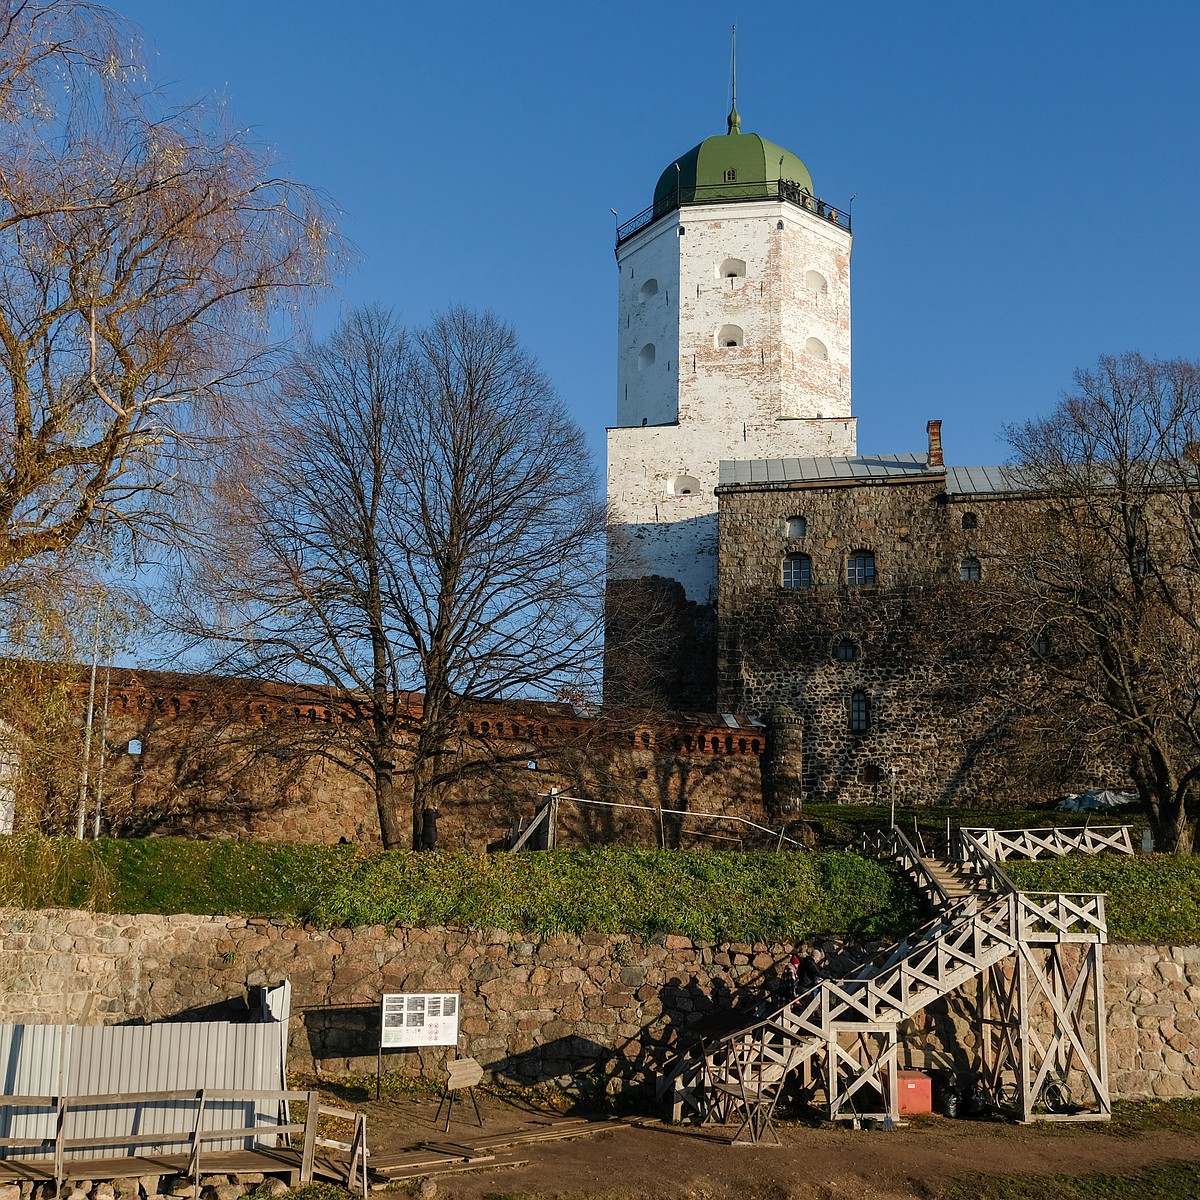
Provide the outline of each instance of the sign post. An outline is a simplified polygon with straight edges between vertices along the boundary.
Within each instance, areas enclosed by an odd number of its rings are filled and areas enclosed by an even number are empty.
[[[396,993],[382,995],[380,1036],[377,1063],[377,1078],[376,1099],[380,1098],[383,1049],[418,1048],[443,1045],[458,1047],[460,1000],[459,994],[431,993]]]

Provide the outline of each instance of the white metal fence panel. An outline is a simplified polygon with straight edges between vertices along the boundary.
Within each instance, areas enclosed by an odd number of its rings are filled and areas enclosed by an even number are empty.
[[[154,1091],[277,1090],[284,1073],[279,1023],[166,1022],[142,1026],[0,1026],[0,1077],[4,1085],[1,1093],[50,1096],[127,1095]],[[196,1120],[197,1099],[70,1107],[64,1137],[113,1139],[104,1154],[182,1152],[182,1143],[122,1144],[122,1136],[191,1132]],[[206,1141],[208,1151],[275,1145],[280,1106],[278,1101],[225,1101],[206,1099],[204,1126],[209,1129],[264,1127],[262,1135]],[[54,1137],[54,1111],[0,1109],[0,1137]],[[0,1148],[0,1157],[51,1157],[52,1150]],[[60,1047],[63,1063],[60,1087]]]
[[[54,1025],[0,1025],[0,1095],[48,1095],[57,1092],[60,1071],[66,1072],[73,1028]],[[0,1138],[54,1140],[56,1117],[53,1109],[22,1108],[2,1108],[0,1112]],[[5,1149],[0,1146],[0,1158],[6,1155]],[[23,1152],[12,1150],[6,1153],[14,1155]]]

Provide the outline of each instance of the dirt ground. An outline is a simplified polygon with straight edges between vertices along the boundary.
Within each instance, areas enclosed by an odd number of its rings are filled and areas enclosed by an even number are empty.
[[[1192,1134],[1164,1131],[1125,1133],[1101,1124],[1018,1125],[927,1116],[891,1131],[809,1126],[779,1121],[780,1146],[730,1145],[728,1131],[649,1124],[641,1127],[611,1124],[588,1136],[513,1147],[528,1164],[435,1175],[437,1197],[447,1200],[484,1200],[488,1197],[555,1198],[618,1197],[622,1200],[735,1197],[742,1200],[895,1200],[915,1197],[932,1200],[952,1181],[973,1174],[1080,1174],[1104,1171],[1120,1175],[1171,1159],[1197,1163],[1197,1197],[1200,1193],[1200,1138]],[[533,1106],[480,1097],[485,1124],[480,1130],[470,1105],[455,1107],[449,1134],[434,1119],[438,1101],[424,1096],[389,1099],[366,1105],[372,1154],[395,1153],[427,1141],[472,1142],[472,1138],[534,1128],[554,1115]],[[420,1194],[419,1183],[409,1183],[411,1194]]]

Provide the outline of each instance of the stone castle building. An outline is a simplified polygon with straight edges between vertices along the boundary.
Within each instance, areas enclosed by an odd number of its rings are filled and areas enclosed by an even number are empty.
[[[618,229],[618,418],[608,437],[608,497],[616,518],[610,587],[615,597],[641,587],[641,604],[616,605],[610,619],[609,696],[625,694],[617,663],[657,604],[661,651],[643,650],[663,705],[757,715],[770,730],[769,746],[787,744],[790,800],[1014,801],[1126,779],[1102,751],[1078,742],[1047,756],[1044,720],[1009,710],[986,685],[989,672],[1022,677],[1036,692],[1038,663],[1027,647],[984,647],[975,635],[951,637],[972,598],[966,589],[1003,563],[996,536],[1030,499],[1003,468],[945,466],[939,420],[927,423],[928,444],[918,453],[858,457],[850,387],[850,223],[847,211],[821,199],[799,157],[741,129],[735,105],[725,135],[709,137],[663,170],[650,207]]]
[[[608,432],[608,491],[616,522],[611,557],[605,708],[596,714],[559,704],[505,704],[478,710],[463,724],[461,754],[471,768],[442,803],[439,845],[477,849],[500,842],[552,789],[608,805],[563,807],[561,843],[619,840],[674,845],[730,845],[731,824],[689,814],[723,813],[742,829],[787,827],[805,801],[1004,802],[1126,782],[1103,749],[1069,738],[1049,754],[1046,712],[1011,709],[994,682],[1040,690],[1037,648],[989,643],[986,628],[972,628],[972,584],[1004,568],[1003,534],[1030,501],[1003,469],[945,466],[938,420],[920,453],[858,456],[850,384],[850,223],[848,211],[821,199],[802,160],[755,134],[742,133],[735,105],[726,128],[666,165],[647,209],[618,229],[618,421]],[[114,671],[102,831],[372,843],[380,838],[373,796],[361,775],[339,764],[339,731],[347,717],[333,698],[261,682]],[[73,828],[79,788],[43,797],[49,823]],[[15,818],[12,797],[0,787],[0,831]]]

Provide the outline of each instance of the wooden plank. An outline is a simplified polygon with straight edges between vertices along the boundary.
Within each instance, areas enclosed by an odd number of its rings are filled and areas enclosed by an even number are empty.
[[[502,1167],[516,1167],[528,1165],[530,1159],[521,1157],[519,1151],[512,1154],[499,1156],[485,1162],[466,1162],[459,1160],[435,1166],[421,1167],[414,1167],[405,1171],[388,1175],[387,1182],[372,1184],[371,1191],[377,1191],[389,1188],[394,1182],[469,1171],[490,1169]]]
[[[63,1164],[65,1180],[87,1179],[101,1180],[152,1175],[184,1174],[187,1169],[188,1154],[108,1157],[88,1156],[65,1158]],[[290,1148],[212,1152],[205,1156],[205,1170],[216,1174],[257,1173],[295,1174],[299,1165],[299,1154]],[[49,1159],[27,1160],[12,1158],[0,1160],[0,1180],[32,1179],[38,1180],[53,1179],[53,1162]]]
[[[306,1184],[312,1181],[313,1160],[315,1155],[320,1103],[318,1091],[310,1091],[307,1095],[306,1126],[303,1136],[303,1151],[300,1167],[300,1183]]]
[[[479,1155],[479,1151],[473,1146],[461,1143],[449,1142],[425,1142],[422,1147],[433,1152],[470,1159]]]
[[[329,1116],[334,1118],[353,1122],[358,1120],[360,1114],[352,1111],[329,1106],[321,1103],[318,1107],[319,1115]]]

